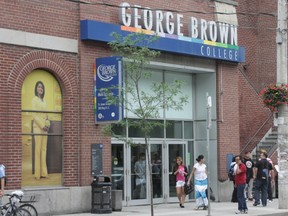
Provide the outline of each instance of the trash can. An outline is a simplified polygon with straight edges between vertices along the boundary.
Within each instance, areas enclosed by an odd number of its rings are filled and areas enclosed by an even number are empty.
[[[96,176],[93,181],[91,185],[92,191],[92,202],[91,213],[100,214],[112,213],[111,194],[111,188],[112,184],[110,180],[110,177],[106,176]],[[100,180],[103,179],[102,181]]]

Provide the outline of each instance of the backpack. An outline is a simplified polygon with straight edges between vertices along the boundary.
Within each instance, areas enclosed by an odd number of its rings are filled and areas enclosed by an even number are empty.
[[[229,171],[228,172],[228,176],[230,181],[234,181],[235,177],[234,172],[234,167],[236,163],[232,165],[231,164]]]
[[[269,164],[267,163],[269,163],[267,160],[263,166],[262,171],[262,179],[266,180],[264,179],[268,180],[269,176],[269,172],[268,168]]]

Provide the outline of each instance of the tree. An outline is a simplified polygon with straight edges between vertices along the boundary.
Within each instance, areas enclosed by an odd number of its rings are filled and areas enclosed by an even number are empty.
[[[160,111],[166,109],[181,110],[188,100],[188,97],[181,92],[182,81],[176,80],[172,83],[163,82],[153,82],[151,79],[152,72],[148,70],[150,62],[160,55],[160,52],[147,48],[152,44],[157,42],[157,36],[148,36],[141,33],[132,33],[127,36],[123,37],[119,34],[113,33],[115,40],[109,43],[112,50],[115,54],[123,57],[124,61],[124,86],[115,86],[112,88],[121,88],[123,96],[121,97],[116,97],[111,93],[111,89],[104,89],[108,103],[113,104],[123,104],[126,113],[129,112],[138,118],[134,119],[126,119],[119,122],[119,124],[123,126],[139,128],[143,135],[145,143],[145,150],[148,162],[148,174],[150,177],[150,195],[151,215],[154,216],[153,203],[153,193],[152,170],[152,166],[149,151],[149,140],[152,130],[160,126],[165,127],[166,122],[154,121],[160,118]],[[133,141],[129,140],[125,137],[117,136],[113,131],[113,125],[109,125],[104,128],[105,132],[112,136],[125,141],[127,143],[134,145]],[[150,90],[148,91],[141,88],[141,81],[146,79],[152,82],[151,83]]]

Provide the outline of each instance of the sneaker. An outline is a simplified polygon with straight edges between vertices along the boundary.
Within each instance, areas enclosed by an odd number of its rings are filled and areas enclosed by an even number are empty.
[[[256,203],[256,201],[253,205],[253,206],[257,206],[261,204],[260,203]]]
[[[204,206],[203,209],[203,210],[207,210],[208,208],[208,206]]]
[[[244,214],[244,211],[236,211],[235,214]]]
[[[249,201],[253,201],[253,198],[249,198]]]
[[[269,203],[272,203],[274,201],[271,199],[269,199]]]

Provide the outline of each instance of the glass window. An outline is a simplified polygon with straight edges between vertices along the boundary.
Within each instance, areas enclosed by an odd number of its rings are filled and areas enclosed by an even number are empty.
[[[191,121],[184,121],[184,139],[193,139],[193,122]]]
[[[166,133],[166,137],[169,138],[177,138],[181,139],[182,137],[182,121],[167,121]]]
[[[158,123],[150,132],[150,134],[149,134],[151,138],[164,138],[164,122],[159,120],[149,120],[151,121],[155,121],[153,122]],[[127,135],[130,137],[144,137],[143,131],[141,130],[140,125],[138,126],[130,126],[128,130],[129,134]]]
[[[125,126],[121,124],[113,124],[112,126],[112,130],[115,135],[124,136],[125,136],[125,130],[126,132],[125,127]]]
[[[172,119],[178,118],[179,119],[187,119],[192,120],[193,107],[192,106],[192,74],[187,73],[171,72],[165,72],[164,75],[166,84],[167,83],[172,83],[176,80],[182,81],[183,83],[181,87],[181,91],[183,94],[183,96],[187,96],[188,98],[188,103],[183,105],[183,109],[181,110],[174,110],[172,109],[166,110],[166,117]],[[177,97],[176,100],[177,102]]]

